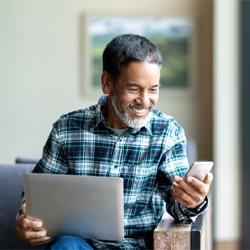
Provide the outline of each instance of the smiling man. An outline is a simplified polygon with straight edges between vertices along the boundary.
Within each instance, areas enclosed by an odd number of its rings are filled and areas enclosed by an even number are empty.
[[[108,72],[104,71],[102,75],[102,79],[103,93],[110,95],[106,106],[102,107],[105,114],[105,107],[109,112],[106,118],[112,128],[140,128],[144,126],[149,118],[150,112],[158,101],[159,91],[160,67],[156,64],[145,62],[135,62],[123,69],[118,79],[112,80]]]
[[[108,242],[63,235],[52,239],[46,232],[46,228],[42,228],[42,221],[26,219],[25,200],[21,211],[17,219],[16,228],[18,236],[32,245],[47,243],[47,248],[54,249],[151,249],[153,231],[166,209],[177,221],[190,222],[198,215],[204,212],[209,204],[207,196],[212,180],[212,173],[207,174],[203,182],[193,177],[185,177],[189,165],[186,153],[186,137],[183,129],[174,118],[154,109],[159,97],[160,77],[162,58],[158,48],[147,39],[138,35],[126,34],[114,38],[106,47],[103,53],[103,71],[101,77],[102,89],[104,94],[96,105],[61,116],[59,120],[55,122],[49,137],[45,145],[42,158],[32,172],[39,173],[71,174],[80,175],[111,176],[118,176],[124,179],[124,218],[125,240],[118,242]]]

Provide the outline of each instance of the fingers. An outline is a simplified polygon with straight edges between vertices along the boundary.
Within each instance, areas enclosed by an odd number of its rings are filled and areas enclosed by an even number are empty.
[[[49,243],[52,239],[53,238],[46,236],[42,236],[44,237],[34,238],[30,238],[25,240],[25,242],[31,245],[36,246]]]
[[[204,181],[204,183],[210,185],[212,183],[213,179],[213,174],[212,173],[208,173],[205,178]]]
[[[209,184],[206,184],[193,177],[189,176],[189,177],[183,179],[177,176],[174,179],[172,187],[172,194],[175,200],[184,206],[188,208],[194,208],[200,205],[204,200],[209,190]],[[211,176],[209,176],[207,182],[211,184]]]
[[[25,202],[22,206],[22,213],[25,217],[26,215],[26,204]]]
[[[192,190],[190,194],[196,196],[194,195],[200,194],[198,195],[206,196],[209,190],[209,186],[205,184],[201,181],[192,176],[188,176],[182,184],[182,187],[186,188],[187,185],[187,190]]]
[[[190,208],[195,207],[194,203],[192,203],[192,202],[189,198],[188,200],[188,196],[184,197],[186,196],[179,195],[178,191],[176,190],[178,189],[172,189],[172,195],[176,201],[185,207]]]
[[[47,234],[46,230],[42,229],[38,231],[33,231],[29,229],[28,230],[24,230],[17,227],[16,229],[18,237],[25,241],[27,243],[33,245],[40,245],[46,243],[50,240],[50,237],[47,236]]]
[[[28,229],[34,229],[32,230],[37,231],[41,229],[43,224],[42,221],[38,220],[31,220],[27,218],[22,214],[22,215],[17,217],[17,227],[19,227],[19,228],[27,230]]]
[[[21,214],[23,215],[17,217],[16,222],[16,230],[18,237],[25,241],[27,243],[33,245],[38,245],[43,244],[48,242],[51,238],[47,236],[47,232],[46,230],[42,228],[43,223],[39,220],[33,220],[26,218],[24,214]],[[25,212],[24,210],[25,208],[22,210]]]

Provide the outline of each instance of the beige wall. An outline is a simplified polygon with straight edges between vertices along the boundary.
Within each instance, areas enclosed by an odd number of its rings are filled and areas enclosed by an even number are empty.
[[[0,51],[1,55],[0,60],[0,122],[1,128],[0,133],[1,161],[12,162],[17,155],[40,157],[42,147],[51,128],[51,124],[63,113],[95,103],[98,95],[90,94],[86,96],[83,92],[84,86],[83,68],[87,68],[82,59],[87,53],[84,46],[85,39],[84,28],[86,15],[99,15],[103,12],[107,15],[132,15],[187,16],[193,18],[195,26],[196,43],[194,50],[197,60],[193,62],[196,81],[193,83],[195,90],[187,93],[182,91],[175,93],[162,93],[158,108],[172,115],[186,128],[187,137],[194,137],[199,143],[200,159],[212,159],[212,113],[211,105],[212,73],[212,5],[210,1],[153,1],[124,1],[104,1],[100,6],[99,1],[0,1]]]

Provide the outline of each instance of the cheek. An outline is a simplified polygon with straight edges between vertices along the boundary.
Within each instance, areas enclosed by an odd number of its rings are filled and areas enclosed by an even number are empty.
[[[151,99],[151,103],[155,105],[157,104],[159,99],[159,95],[157,95],[157,96]]]
[[[125,99],[119,98],[121,99],[116,100],[116,106],[121,113],[127,112],[125,111],[127,110],[126,106],[129,102]]]
[[[125,106],[130,103],[134,103],[136,99],[134,96],[128,95],[124,94],[126,95],[121,96],[118,101],[119,107],[122,107],[120,108],[125,109]]]

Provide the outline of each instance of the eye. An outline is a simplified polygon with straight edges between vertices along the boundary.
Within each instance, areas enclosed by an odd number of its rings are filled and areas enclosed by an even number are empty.
[[[137,88],[129,88],[128,91],[132,93],[138,92],[139,89]]]
[[[155,93],[157,93],[159,91],[159,87],[157,86],[158,87],[154,87],[150,89],[150,92]]]

